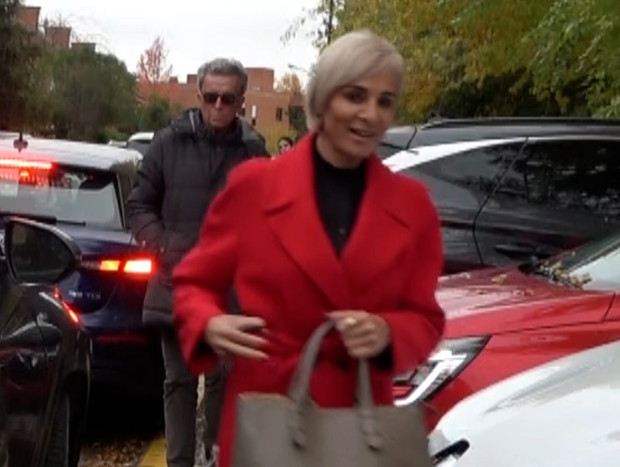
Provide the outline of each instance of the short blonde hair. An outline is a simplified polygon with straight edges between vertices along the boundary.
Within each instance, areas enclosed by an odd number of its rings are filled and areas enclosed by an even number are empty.
[[[385,39],[368,30],[359,30],[344,34],[323,50],[319,58],[312,76],[307,86],[306,105],[306,119],[309,130],[314,131],[319,129],[323,112],[328,101],[338,89],[378,72],[386,70],[393,72],[398,82],[398,93],[401,89],[403,76],[403,58],[394,45]]]

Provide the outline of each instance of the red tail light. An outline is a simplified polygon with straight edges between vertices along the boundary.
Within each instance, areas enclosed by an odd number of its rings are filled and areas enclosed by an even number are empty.
[[[51,170],[54,165],[50,162],[38,161],[15,159],[10,159],[0,158],[0,167],[4,168],[23,169],[28,169]]]
[[[149,275],[153,272],[153,265],[151,259],[138,259],[134,260],[130,260],[126,262],[123,268],[123,271],[128,274]]]
[[[154,264],[151,258],[133,258],[124,260],[116,259],[104,259],[93,261],[84,261],[82,264],[86,269],[102,271],[103,272],[117,273],[121,272],[124,274],[134,277],[148,277],[154,272]]]
[[[36,161],[32,161],[17,159],[12,159],[0,158],[0,180],[22,185],[31,185],[44,187],[49,185],[49,174],[54,165],[50,162]]]

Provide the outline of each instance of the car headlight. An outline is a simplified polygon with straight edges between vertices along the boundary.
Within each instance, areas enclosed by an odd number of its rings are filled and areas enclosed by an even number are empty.
[[[458,375],[478,354],[484,347],[490,338],[484,336],[450,340],[443,341],[427,361],[413,372],[396,378],[395,386],[407,386],[412,389],[404,396],[395,400],[395,406],[405,406],[428,399]]]

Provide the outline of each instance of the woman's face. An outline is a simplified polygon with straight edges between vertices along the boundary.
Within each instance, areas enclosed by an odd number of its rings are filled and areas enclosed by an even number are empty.
[[[389,71],[384,71],[367,77],[343,87],[336,92],[327,104],[322,120],[321,135],[331,147],[334,153],[341,158],[358,161],[366,158],[375,153],[384,134],[393,121],[397,102],[398,82],[394,74]]]
[[[291,144],[286,140],[284,139],[279,141],[278,146],[279,154],[282,154],[286,152],[291,149]]]

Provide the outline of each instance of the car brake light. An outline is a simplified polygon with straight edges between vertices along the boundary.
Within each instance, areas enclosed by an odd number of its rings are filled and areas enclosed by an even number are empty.
[[[99,262],[98,269],[102,271],[105,271],[116,272],[119,270],[121,262],[117,260],[103,260]]]
[[[97,261],[84,261],[81,265],[87,269],[101,271],[104,272],[122,272],[125,274],[135,277],[147,277],[151,275],[154,269],[153,261],[148,258],[137,258],[133,259],[124,260],[110,259],[105,259]]]
[[[0,167],[7,168],[26,169],[52,170],[53,164],[49,162],[15,159],[0,159]]]
[[[153,268],[152,261],[149,259],[138,259],[136,260],[130,260],[125,263],[123,270],[125,273],[132,274],[140,274],[151,275]]]

